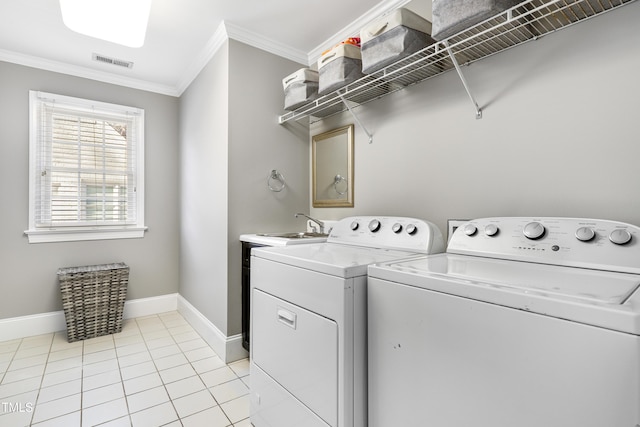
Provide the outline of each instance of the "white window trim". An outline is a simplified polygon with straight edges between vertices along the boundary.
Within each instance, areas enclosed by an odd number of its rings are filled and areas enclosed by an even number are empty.
[[[29,106],[30,115],[29,158],[29,229],[24,231],[28,238],[29,243],[41,243],[98,240],[142,238],[148,228],[144,224],[144,202],[145,198],[144,171],[144,126],[139,126],[138,142],[136,159],[137,163],[136,202],[136,213],[137,223],[133,225],[124,225],[106,226],[37,228],[35,221],[36,197],[37,185],[35,177],[36,157],[38,128],[37,117],[35,106],[38,99],[43,97],[77,105],[84,104],[89,108],[93,106],[107,111],[127,109],[134,110],[142,116],[142,123],[144,124],[144,110],[140,109],[101,102],[36,91],[30,91]]]

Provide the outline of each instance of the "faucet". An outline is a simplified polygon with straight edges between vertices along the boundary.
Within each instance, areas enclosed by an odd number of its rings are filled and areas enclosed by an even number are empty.
[[[324,234],[325,233],[324,226],[324,222],[321,221],[313,218],[303,213],[296,213],[295,216],[297,218],[300,216],[306,217],[308,219],[316,223],[319,227],[319,232]]]

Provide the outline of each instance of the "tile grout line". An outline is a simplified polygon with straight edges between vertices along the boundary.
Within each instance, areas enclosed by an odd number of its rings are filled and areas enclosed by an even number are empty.
[[[195,375],[199,380],[203,382],[205,389],[217,405],[212,407],[219,407],[223,414],[229,422],[228,426],[233,424],[230,419],[228,415],[224,411],[222,407],[215,397],[211,392],[210,387],[208,387],[200,377],[200,375],[193,365],[193,361],[189,360],[184,351],[182,347],[180,346],[181,342],[176,341],[174,335],[170,333],[168,328],[166,324],[161,317],[160,320],[164,327],[167,332],[168,330],[169,335],[180,351],[179,355],[180,353],[187,360],[187,364],[192,368],[195,373]],[[174,403],[174,399],[171,396],[167,387],[167,383],[165,383],[164,379],[160,376],[164,388],[176,413],[178,417],[178,421],[182,424],[182,418],[179,413]],[[205,411],[212,408],[208,408],[198,411],[185,417],[186,418]],[[197,391],[179,397],[181,398],[189,396],[201,392]],[[155,360],[152,355],[152,360],[157,369],[159,376],[161,371],[155,363]],[[144,338],[144,334],[142,334],[144,342],[146,346],[146,339]],[[238,376],[234,371],[234,375]],[[217,358],[220,356],[216,354]],[[202,339],[200,336],[198,339]],[[226,363],[225,366],[229,366]],[[187,340],[183,342],[188,342]],[[205,346],[201,348],[206,348]],[[166,369],[171,369],[170,367]],[[210,347],[207,345],[209,349]]]
[[[248,386],[242,379],[249,375],[239,376],[245,371],[233,369],[230,365],[241,361],[236,361],[229,363],[222,362],[221,367],[216,364],[221,361],[219,357],[204,340],[202,344],[195,342],[203,339],[183,317],[176,313],[176,315],[163,316],[157,315],[131,319],[134,329],[131,334],[125,335],[122,339],[137,336],[136,340],[130,338],[130,343],[119,347],[123,348],[129,345],[136,345],[143,344],[141,352],[125,353],[122,357],[127,357],[140,353],[146,352],[160,380],[164,391],[173,409],[176,419],[167,423],[171,424],[177,421],[177,424],[184,425],[184,419],[218,407],[224,418],[224,422],[227,427],[235,425],[223,407],[223,403],[214,396],[212,389],[238,380],[243,386]],[[29,418],[30,426],[36,420],[35,416],[40,399],[44,397],[43,390],[49,387],[56,387],[70,382],[80,381],[80,405],[78,409],[70,405],[70,412],[53,416],[46,419],[38,420],[38,423],[47,422],[79,412],[80,426],[85,420],[85,393],[111,386],[109,385],[101,385],[90,390],[85,389],[85,379],[102,374],[100,370],[108,366],[97,367],[90,372],[86,369],[92,365],[109,361],[110,359],[101,360],[102,356],[90,357],[91,354],[98,353],[102,351],[113,351],[115,360],[114,364],[118,371],[117,375],[122,392],[127,413],[112,419],[101,421],[101,424],[110,423],[114,421],[128,419],[130,425],[134,426],[133,414],[129,402],[122,370],[145,362],[133,363],[125,367],[121,365],[122,361],[118,354],[118,341],[113,333],[109,338],[101,340],[96,343],[88,343],[85,339],[79,344],[80,352],[80,379],[74,379],[58,374],[77,369],[75,363],[71,362],[68,366],[61,364],[64,369],[57,370],[49,373],[61,375],[54,381],[60,381],[45,387],[45,378],[51,363],[59,362],[76,357],[69,349],[57,342],[61,339],[57,331],[48,336],[46,346],[48,350],[44,359],[44,367],[37,383],[38,387],[35,391],[34,409]],[[169,392],[169,385],[192,377],[179,378],[181,375],[162,377],[161,372],[171,369],[182,367],[190,367],[193,372],[193,378],[197,378],[202,390],[190,391],[184,396],[180,395],[174,399]],[[212,405],[181,417],[175,402],[179,399],[205,391]],[[214,384],[210,387],[203,379],[202,375],[224,368],[228,368],[233,375],[230,379]],[[15,360],[19,360],[17,357],[27,337],[22,337],[16,345],[5,370],[0,378],[0,385],[5,378]],[[168,361],[166,369],[161,369],[157,362],[162,359],[174,356],[181,356],[184,361],[175,366],[170,366],[175,361]],[[75,395],[55,397],[56,390],[47,393],[49,400],[41,404],[52,402]],[[109,400],[95,404],[91,408],[118,400],[121,398],[112,398],[107,394]],[[196,368],[197,362],[215,358],[218,362],[212,361],[212,365],[205,363]],[[228,403],[246,396],[247,393],[238,395],[224,402]],[[167,349],[166,355],[161,349],[175,345],[177,353],[169,354],[174,349]],[[150,343],[155,340],[162,340],[166,338],[166,343],[157,342],[158,346],[151,347]],[[151,324],[145,327],[143,319],[151,319],[152,324],[157,322],[157,326]],[[166,401],[143,409],[138,412],[166,404]],[[57,355],[54,361],[54,345],[57,351],[69,353]],[[154,389],[143,389],[132,395]],[[245,422],[246,417],[237,421],[237,423]],[[202,349],[202,354],[195,353],[190,355],[188,353],[198,352]],[[167,383],[166,381],[171,379],[175,376],[176,379]],[[219,366],[213,369],[208,369],[212,366]],[[226,374],[219,378],[228,378]],[[193,333],[193,337],[186,336]],[[97,348],[90,348],[95,344]],[[94,374],[88,377],[89,372]],[[45,346],[32,346],[36,348]],[[193,340],[193,344],[187,344]],[[169,330],[174,328],[175,332]],[[99,349],[104,346],[108,348]],[[91,353],[86,352],[91,349]],[[203,369],[207,371],[199,372]],[[176,337],[180,338],[179,342]],[[30,348],[26,349],[27,353]]]
[[[180,420],[180,416],[170,395],[166,387],[166,385],[161,375],[160,374],[160,370],[157,365],[150,348],[149,347],[147,341],[143,332],[138,325],[138,327],[140,330],[142,339],[150,355],[151,360],[162,383],[162,387],[169,398],[169,402],[170,402],[180,424],[183,424]],[[166,329],[165,325],[161,318],[157,315],[153,315],[161,322],[163,327]],[[155,407],[165,403],[152,406]],[[131,422],[133,426],[133,421],[131,418]],[[171,335],[172,340],[175,341]],[[149,409],[148,407],[144,410]],[[175,421],[171,421],[171,423]],[[124,381],[123,386],[124,388]],[[137,323],[137,318],[136,321]],[[126,390],[125,393],[126,395]]]
[[[187,364],[192,368],[196,375],[195,375],[204,385],[206,390],[212,398],[213,400],[220,409],[229,422],[229,426],[233,424],[228,416],[224,411],[222,407],[215,397],[211,392],[210,388],[201,379],[200,375],[193,365],[193,361],[190,360],[185,353],[185,352],[178,342],[175,339],[174,335],[169,332],[172,339],[176,344],[180,350],[181,354],[184,356],[188,363]],[[183,424],[180,415],[174,405],[173,400],[170,395],[168,390],[166,388],[166,384],[163,379],[163,384],[173,406],[176,411],[176,413],[181,424]],[[200,411],[198,411],[192,414],[189,414],[186,418],[205,411],[212,408],[207,408]],[[198,391],[179,397],[181,398],[192,395],[200,392]],[[164,321],[160,319],[168,332],[169,329]],[[197,339],[202,339],[198,334],[199,338]],[[216,354],[217,358],[220,356]],[[207,348],[211,348],[208,346],[207,344]],[[188,342],[187,340],[183,342]]]
[[[4,372],[0,378],[0,385],[2,385],[5,377],[8,372],[11,365],[15,359],[16,353],[17,355],[18,350],[22,344],[22,341],[25,339],[21,337],[20,342],[14,351],[12,351],[12,355],[7,366],[7,368]]]
[[[53,343],[55,339],[55,334],[53,332],[47,355],[43,371],[41,375],[40,382],[36,395],[34,406],[29,418],[29,423],[30,427],[34,422],[34,419],[38,402],[41,392],[45,374],[47,369],[47,367],[53,346]],[[22,341],[20,345],[22,345]],[[17,355],[17,350],[16,353]]]
[[[8,364],[6,369],[0,378],[0,385],[1,385],[5,384],[3,382],[14,360],[16,360],[16,355],[25,338],[21,338],[15,350],[13,350],[11,358]],[[4,414],[4,406],[2,410],[3,412],[0,416],[2,415],[8,415],[8,413]],[[35,412],[35,405],[34,403],[34,408],[33,412]],[[31,418],[33,418],[33,414],[31,414]]]

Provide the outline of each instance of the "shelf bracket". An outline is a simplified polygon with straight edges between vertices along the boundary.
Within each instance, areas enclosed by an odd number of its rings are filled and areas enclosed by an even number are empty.
[[[338,96],[342,101],[357,123],[367,136],[369,141],[369,144],[372,144],[373,140],[373,136],[366,128],[359,119],[347,101],[340,92],[338,92]]]
[[[476,119],[482,119],[482,111],[479,107],[475,99],[470,90],[465,78],[463,74],[460,66],[454,54],[450,48],[448,41],[444,40],[442,43],[447,51],[461,80],[462,83],[470,99],[473,104],[476,111]]]

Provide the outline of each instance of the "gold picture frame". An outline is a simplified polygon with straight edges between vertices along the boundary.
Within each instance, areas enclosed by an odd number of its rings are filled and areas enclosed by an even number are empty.
[[[313,207],[354,207],[354,128],[353,124],[319,134],[312,137],[312,201]]]

